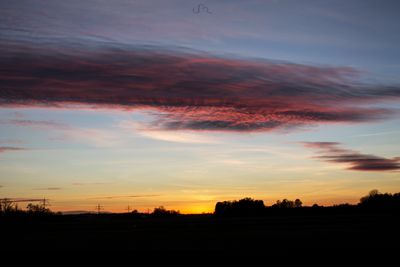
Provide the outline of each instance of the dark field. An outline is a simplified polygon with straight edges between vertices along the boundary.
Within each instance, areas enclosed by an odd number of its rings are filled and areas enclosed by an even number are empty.
[[[398,211],[327,211],[319,214],[303,212],[280,214],[273,214],[261,217],[231,218],[221,218],[210,215],[186,215],[162,218],[146,217],[134,218],[130,214],[72,215],[57,215],[46,217],[24,216],[20,218],[0,218],[1,237],[3,246],[2,251],[20,250],[41,251],[45,248],[46,252],[53,251],[121,251],[144,252],[224,252],[264,250],[268,248],[300,247],[305,248],[380,248],[384,247],[393,248],[398,247],[400,218]]]

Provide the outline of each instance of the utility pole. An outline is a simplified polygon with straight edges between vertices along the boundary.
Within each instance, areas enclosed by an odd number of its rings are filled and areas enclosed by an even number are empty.
[[[129,205],[128,204],[127,209],[127,210],[129,214],[131,209]]]
[[[44,198],[43,198],[42,202],[43,210],[46,210],[46,205],[49,206],[50,206],[49,201],[48,199]]]
[[[96,209],[98,214],[100,214],[100,211],[104,208],[99,204],[97,204]]]

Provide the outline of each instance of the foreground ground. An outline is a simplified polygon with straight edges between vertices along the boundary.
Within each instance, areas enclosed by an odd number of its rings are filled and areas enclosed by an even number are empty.
[[[14,250],[47,251],[114,251],[161,252],[218,251],[249,251],[263,250],[269,248],[330,248],[353,248],[394,247],[400,237],[400,216],[398,212],[349,212],[337,213],[328,214],[276,214],[263,217],[241,218],[220,218],[210,215],[189,215],[166,218],[135,218],[129,215],[78,215],[42,217],[0,218],[0,232],[3,246],[2,251]]]

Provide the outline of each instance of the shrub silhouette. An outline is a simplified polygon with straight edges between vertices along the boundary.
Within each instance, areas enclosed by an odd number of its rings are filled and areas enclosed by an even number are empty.
[[[231,201],[217,202],[215,208],[214,214],[222,216],[251,216],[262,215],[266,209],[262,200],[255,200],[251,198],[245,198],[238,201]]]
[[[135,209],[131,211],[131,215],[132,214],[136,215],[139,214],[138,210],[136,209]]]
[[[42,204],[37,204],[29,203],[27,206],[27,211],[28,213],[43,214],[50,214],[51,212],[49,208],[47,208]]]

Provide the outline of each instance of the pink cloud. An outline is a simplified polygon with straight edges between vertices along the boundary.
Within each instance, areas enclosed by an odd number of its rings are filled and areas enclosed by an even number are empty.
[[[85,107],[128,110],[137,109],[152,109],[155,119],[147,128],[154,130],[195,130],[218,131],[269,131],[313,124],[368,122],[386,118],[396,112],[389,109],[373,107],[370,103],[384,103],[398,100],[400,96],[400,88],[396,86],[384,86],[376,87],[356,82],[354,78],[358,72],[352,68],[301,65],[284,62],[219,57],[193,51],[179,52],[172,50],[162,50],[155,46],[132,47],[120,45],[110,46],[103,45],[95,49],[81,44],[73,47],[68,44],[54,44],[43,47],[31,47],[28,53],[22,53],[18,47],[7,47],[6,53],[1,55],[0,76],[1,81],[0,94],[0,106],[34,106],[56,108],[68,108]],[[19,119],[20,123],[30,123]],[[39,55],[41,60],[34,60]]]

